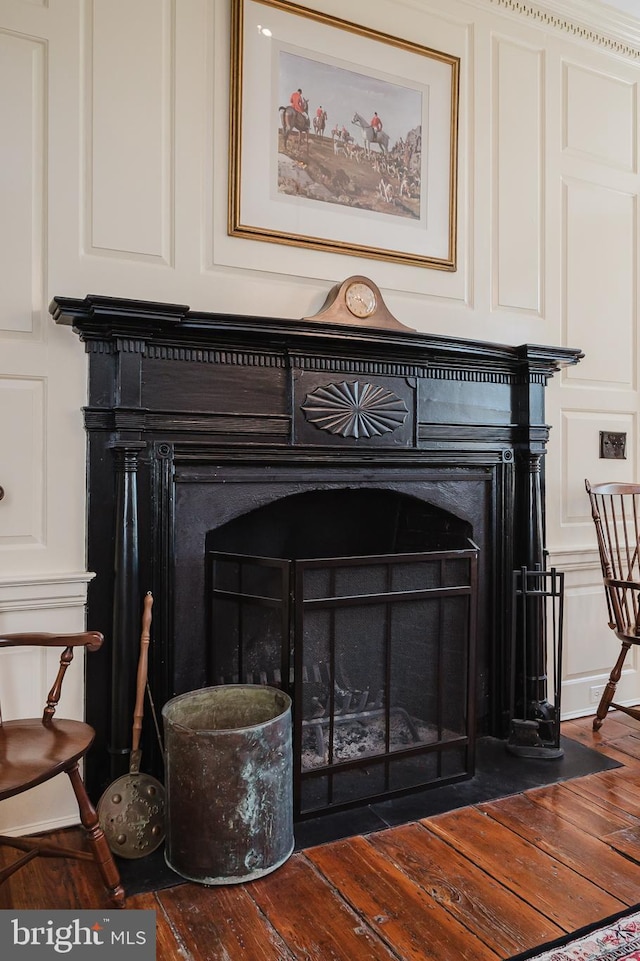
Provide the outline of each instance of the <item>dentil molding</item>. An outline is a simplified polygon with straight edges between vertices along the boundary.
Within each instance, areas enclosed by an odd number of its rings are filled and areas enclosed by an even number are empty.
[[[526,19],[544,28],[550,28],[595,45],[621,56],[635,60],[640,59],[640,21],[597,0],[518,0],[482,0],[482,6],[490,6]]]

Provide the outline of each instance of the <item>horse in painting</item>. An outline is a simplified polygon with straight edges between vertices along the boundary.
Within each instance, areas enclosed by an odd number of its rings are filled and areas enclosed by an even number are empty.
[[[280,124],[283,134],[283,147],[286,152],[288,136],[297,129],[299,137],[299,143],[301,143],[302,135],[306,133],[307,145],[308,149],[308,137],[310,126],[310,122],[308,114],[308,101],[303,99],[303,104],[305,108],[305,113],[296,110],[291,106],[286,107],[282,106],[279,107],[280,119]]]
[[[316,136],[323,137],[325,130],[327,118],[327,113],[324,109],[320,114],[316,114],[313,119],[313,125]]]
[[[389,147],[389,137],[385,130],[377,133],[374,129],[360,114],[356,112],[351,122],[360,127],[362,132],[363,145],[366,153],[369,157],[372,145],[377,145],[382,153],[387,154]]]

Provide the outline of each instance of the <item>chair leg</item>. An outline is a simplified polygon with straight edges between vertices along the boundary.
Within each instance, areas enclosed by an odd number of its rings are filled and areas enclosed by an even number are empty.
[[[81,821],[87,832],[89,843],[93,851],[95,860],[105,885],[109,892],[112,902],[121,909],[125,904],[125,893],[121,881],[119,873],[104,833],[100,825],[97,813],[89,798],[76,763],[73,767],[67,770],[72,786],[78,802]]]
[[[623,642],[618,658],[603,692],[593,723],[593,731],[599,730],[608,712],[621,676],[623,665],[629,650],[631,646],[631,642]]]

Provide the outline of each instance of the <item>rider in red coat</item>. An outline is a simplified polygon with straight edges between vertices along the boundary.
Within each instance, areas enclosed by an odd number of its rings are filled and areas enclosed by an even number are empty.
[[[301,113],[305,112],[305,105],[302,94],[302,90],[303,89],[299,88],[293,92],[290,98],[290,102],[293,107],[297,111]]]
[[[373,128],[374,134],[374,138],[377,138],[378,133],[382,131],[382,122],[376,111],[374,114],[370,122],[371,127]]]

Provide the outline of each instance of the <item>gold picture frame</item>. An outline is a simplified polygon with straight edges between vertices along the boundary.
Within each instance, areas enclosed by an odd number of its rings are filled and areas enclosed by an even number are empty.
[[[228,233],[233,236],[448,271],[456,270],[458,108],[460,58],[283,0],[232,0]],[[382,129],[375,131],[377,117],[381,118]],[[299,91],[302,103],[292,103]]]

